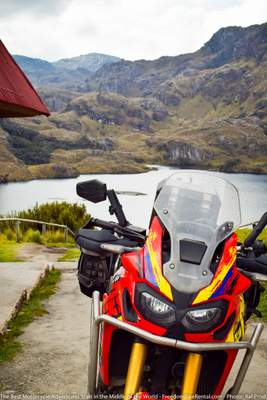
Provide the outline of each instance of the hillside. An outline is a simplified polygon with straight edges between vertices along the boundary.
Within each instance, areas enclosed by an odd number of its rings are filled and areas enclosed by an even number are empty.
[[[97,53],[88,53],[90,54],[82,55],[77,57],[61,59],[55,62],[49,62],[44,60],[27,57],[19,55],[14,55],[14,59],[18,63],[34,85],[38,87],[43,86],[50,88],[65,89],[63,88],[72,89],[77,88],[81,82],[85,81],[90,75],[105,65],[120,61],[120,58],[108,55]]]
[[[33,178],[75,176],[80,173],[101,172],[136,172],[146,170],[146,164],[153,163],[234,172],[267,173],[267,23],[246,28],[237,27],[221,28],[198,52],[172,57],[162,57],[156,60],[127,61],[114,59],[109,63],[99,65],[96,57],[95,71],[84,68],[84,56],[51,64],[39,60],[27,66],[26,72],[38,79],[39,91],[52,113],[50,118],[35,117],[31,119],[0,121],[0,180],[17,180]],[[57,78],[54,70],[64,68],[64,72],[60,76],[60,84],[48,84],[47,80]],[[72,74],[71,83],[67,75]],[[13,169],[7,165],[14,165]]]
[[[61,59],[57,61],[52,63],[56,68],[68,69],[69,70],[74,71],[78,69],[82,69],[91,72],[95,72],[103,66],[109,64],[117,62],[121,60],[120,58],[104,54],[98,53],[89,53],[91,54],[81,55],[76,57],[70,58]]]

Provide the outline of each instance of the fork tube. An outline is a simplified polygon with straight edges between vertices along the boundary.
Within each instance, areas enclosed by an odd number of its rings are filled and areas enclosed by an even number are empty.
[[[200,375],[203,359],[202,355],[198,353],[189,353],[186,360],[185,372],[184,373],[182,389],[181,398],[183,400],[187,399],[188,400],[192,399],[196,393]]]
[[[129,362],[126,380],[124,394],[124,400],[128,400],[139,391],[140,384],[147,353],[147,345],[143,343],[134,342],[136,343],[133,343]]]

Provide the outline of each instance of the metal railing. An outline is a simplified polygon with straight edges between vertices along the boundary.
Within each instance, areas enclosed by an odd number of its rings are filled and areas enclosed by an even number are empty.
[[[23,223],[30,223],[37,224],[42,226],[42,235],[45,235],[47,226],[53,226],[62,229],[64,229],[64,241],[66,244],[68,240],[68,236],[69,232],[72,236],[74,236],[74,232],[66,225],[36,220],[28,219],[13,217],[7,217],[5,218],[0,218],[0,223],[5,222],[14,221],[15,223],[16,237],[16,241],[19,242],[20,236],[20,224]]]

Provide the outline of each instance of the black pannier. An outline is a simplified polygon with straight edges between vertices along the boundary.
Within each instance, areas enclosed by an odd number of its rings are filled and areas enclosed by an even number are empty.
[[[84,254],[81,249],[81,255],[79,259],[78,266],[78,279],[80,287],[81,292],[87,296],[92,297],[93,291],[98,290],[102,294],[106,291],[106,287],[109,279],[110,273],[110,269],[113,269],[116,259],[111,257],[104,257],[86,254]]]
[[[81,254],[78,264],[78,279],[81,292],[91,298],[93,291],[97,290],[102,294],[106,292],[108,283],[111,275],[113,275],[114,267],[118,257],[118,255],[108,253],[100,248],[101,243],[108,243],[122,245],[132,247],[139,245],[137,243],[125,238],[118,238],[110,230],[91,230],[83,228],[77,232],[75,239],[76,243],[80,246]]]

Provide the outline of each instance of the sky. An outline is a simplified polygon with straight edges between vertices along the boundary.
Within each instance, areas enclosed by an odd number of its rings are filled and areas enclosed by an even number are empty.
[[[154,59],[164,55],[172,56],[195,51],[201,47],[220,28],[234,25],[245,26],[267,22],[267,0],[261,0],[0,0],[0,38],[12,54],[20,54],[31,57],[52,61],[94,52],[109,54],[130,60],[143,59]]]

